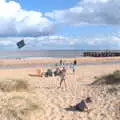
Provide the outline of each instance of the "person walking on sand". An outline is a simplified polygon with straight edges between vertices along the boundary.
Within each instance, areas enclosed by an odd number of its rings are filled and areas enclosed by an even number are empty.
[[[59,88],[61,88],[62,83],[64,82],[65,86],[66,89],[67,86],[65,80],[66,70],[64,66],[63,68],[60,72],[60,77],[61,81],[60,79],[60,84]]]

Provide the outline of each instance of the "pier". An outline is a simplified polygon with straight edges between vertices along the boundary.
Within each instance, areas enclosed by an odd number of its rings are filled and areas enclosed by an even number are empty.
[[[87,51],[83,52],[83,56],[86,57],[86,56],[95,57],[111,57],[120,56],[120,51],[112,51],[104,50],[106,51],[102,50],[104,51],[101,50],[99,51]]]

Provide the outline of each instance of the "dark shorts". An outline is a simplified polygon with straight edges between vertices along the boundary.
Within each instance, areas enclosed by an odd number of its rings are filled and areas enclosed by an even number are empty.
[[[65,80],[65,76],[61,76],[61,81]]]

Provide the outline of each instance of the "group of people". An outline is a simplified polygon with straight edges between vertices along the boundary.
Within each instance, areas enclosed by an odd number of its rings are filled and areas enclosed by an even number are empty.
[[[62,83],[64,83],[66,88],[65,75],[66,77],[66,69],[63,63],[62,58],[60,61],[60,65],[56,67],[55,71],[51,70],[53,69],[48,68],[46,72],[42,72],[39,68],[39,70],[37,70],[37,72],[40,77],[44,77],[42,76],[46,77],[59,76],[60,78],[60,86],[58,87],[61,87]],[[75,73],[76,65],[77,65],[77,61],[75,60],[74,60],[72,65],[72,69],[73,73]]]
[[[73,61],[74,62],[70,64],[70,69],[71,67],[74,74],[76,69],[77,64],[77,60],[76,59]],[[59,65],[60,66],[64,66],[65,64],[61,58]]]
[[[47,69],[47,70],[44,74],[45,77],[49,77],[50,75],[50,77],[55,76],[59,76],[60,78],[60,83],[58,88],[62,88],[61,87],[64,82],[65,88],[67,88],[66,81],[66,77],[65,79],[66,75],[66,69],[64,65],[63,66],[63,62],[64,61],[60,60],[60,66],[57,66],[55,70],[56,71],[52,71],[52,69]],[[77,110],[82,112],[83,111],[88,111],[89,110],[87,106],[87,104],[92,102],[91,98],[89,97],[87,97],[87,98],[80,101],[80,102],[73,106],[71,106],[68,108],[67,109],[67,110],[74,109],[72,110]],[[75,73],[75,69],[77,65],[77,61],[75,60],[74,59],[72,66],[73,73]]]
[[[60,62],[60,66],[56,68],[57,69],[53,72],[54,74],[54,76],[59,76],[60,78],[60,84],[59,89],[64,81],[65,87],[66,89],[67,86],[65,80],[66,73],[66,69],[62,60],[61,58]],[[74,60],[72,66],[72,70],[74,74],[75,72],[75,71],[77,64],[77,62],[78,61]],[[52,71],[48,70],[50,72],[46,72],[50,74],[49,76],[52,76]],[[62,69],[60,68],[62,65]]]
[[[80,102],[73,106],[70,106],[69,110],[70,109],[77,110],[83,112],[83,111],[87,111],[88,113],[89,110],[87,105],[89,105],[87,104],[92,102],[91,97],[87,97],[87,98],[80,101]],[[66,88],[65,76],[66,74],[66,70],[64,66],[63,69],[61,71],[60,78],[61,76],[60,86],[60,88],[63,82],[64,82]],[[77,60],[74,60],[70,67],[72,68],[73,73],[75,73],[76,68],[77,64]],[[56,74],[57,76],[60,71],[59,67],[58,69],[57,67],[55,74]],[[60,66],[64,65],[63,61],[61,59],[60,62]]]
[[[46,77],[59,76],[60,78],[60,86],[59,86],[60,88],[64,80],[65,86],[66,87],[65,79],[66,73],[66,69],[63,65],[62,69],[61,67],[56,67],[55,71],[51,70],[53,69],[48,68],[46,72],[42,72],[42,70],[40,69],[37,70],[37,75],[39,75],[40,77],[44,77],[42,76]],[[30,74],[30,76],[34,76],[32,75]]]

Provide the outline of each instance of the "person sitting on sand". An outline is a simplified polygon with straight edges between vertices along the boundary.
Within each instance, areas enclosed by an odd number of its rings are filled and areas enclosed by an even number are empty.
[[[60,76],[61,80],[60,81],[60,87],[58,88],[61,88],[61,86],[64,80],[65,88],[66,86],[65,77],[66,73],[66,70],[64,66],[63,68],[60,72]]]
[[[47,69],[47,72],[45,73],[45,77],[47,77],[51,76],[52,78],[53,73],[52,75],[52,70],[51,69]]]
[[[59,76],[60,74],[60,68],[58,66],[54,72],[54,76]]]
[[[69,107],[75,110],[78,110],[82,112],[84,111],[88,111],[87,103],[93,102],[92,101],[90,97],[88,97],[84,100],[80,100],[82,101],[74,106],[71,106]]]

